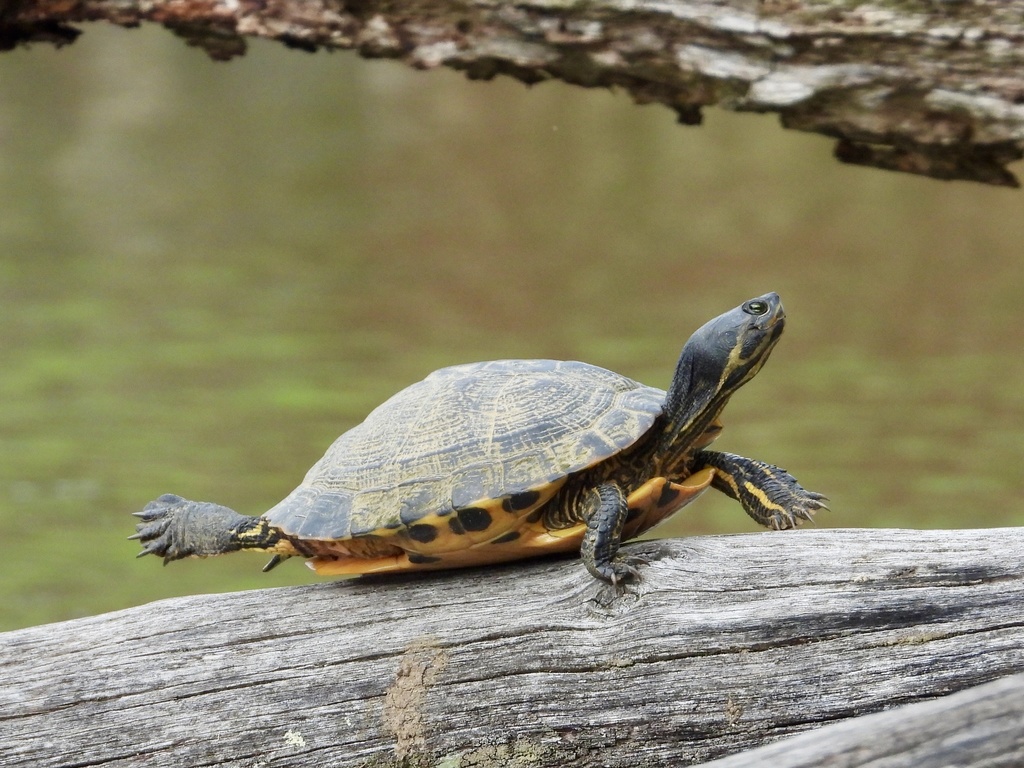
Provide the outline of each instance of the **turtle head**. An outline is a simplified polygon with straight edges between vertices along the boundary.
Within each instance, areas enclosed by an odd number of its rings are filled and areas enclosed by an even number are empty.
[[[684,348],[680,361],[688,360],[692,386],[699,382],[701,386],[730,394],[755,375],[763,365],[781,335],[785,321],[785,315],[778,293],[769,293],[748,301],[708,322],[692,335]]]
[[[666,399],[665,410],[672,442],[687,444],[701,435],[722,409],[732,394],[760,370],[783,332],[785,315],[778,293],[769,293],[762,296],[750,299],[737,307],[713,319],[694,332],[683,349]]]

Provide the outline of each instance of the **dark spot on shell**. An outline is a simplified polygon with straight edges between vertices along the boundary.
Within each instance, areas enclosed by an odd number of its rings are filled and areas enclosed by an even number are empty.
[[[466,531],[483,531],[490,527],[492,523],[492,518],[490,513],[485,509],[477,507],[469,507],[458,511],[458,518]]]
[[[491,542],[493,544],[501,544],[506,543],[517,540],[520,536],[520,531],[511,531],[499,537]]]
[[[532,512],[527,518],[527,522],[531,523],[535,523],[539,521],[542,517],[544,513],[544,507],[540,507]]]
[[[634,507],[630,507],[626,518],[626,522],[631,522],[638,518],[642,514],[643,510],[639,508]]]
[[[458,517],[453,517],[448,520],[448,524],[452,532],[457,535],[464,535],[466,531]]]
[[[417,542],[428,543],[434,540],[438,536],[438,531],[434,526],[426,524],[416,524],[408,527],[407,532],[409,537]]]
[[[526,491],[510,495],[502,501],[502,508],[507,512],[512,513],[521,511],[529,508],[536,504],[540,497],[539,491]]]
[[[667,505],[674,501],[678,497],[680,492],[669,483],[666,482],[658,499],[657,504],[658,507],[662,507]]]
[[[409,552],[407,555],[409,562],[415,564],[426,564],[439,562],[442,558],[434,556],[425,555],[413,552]]]

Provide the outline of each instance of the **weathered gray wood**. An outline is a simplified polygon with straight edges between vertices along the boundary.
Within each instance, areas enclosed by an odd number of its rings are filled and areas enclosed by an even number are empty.
[[[529,562],[494,568],[165,600],[125,611],[0,635],[0,764],[7,766],[242,766],[489,765],[620,766],[694,763],[746,750],[820,725],[950,693],[1024,671],[1024,528],[972,531],[810,530],[637,543],[626,549],[650,557],[641,581],[620,594],[595,582],[574,559]],[[167,579],[179,568],[203,568],[203,562],[185,562],[168,568]]]
[[[905,706],[887,712],[873,714],[831,725],[740,754],[703,764],[702,768],[813,768],[826,765],[832,768],[856,768],[864,765],[876,768],[1019,768],[1024,764],[1024,675],[1019,674],[939,699]]]
[[[101,19],[128,26],[147,21],[162,23],[218,59],[243,54],[247,37],[271,38],[302,49],[357,49],[363,56],[395,58],[418,68],[453,67],[481,79],[504,73],[531,83],[554,78],[589,87],[619,87],[640,103],[659,102],[676,109],[682,122],[699,122],[701,108],[710,104],[738,110],[779,113],[785,126],[840,138],[835,154],[843,161],[944,178],[1017,185],[1007,165],[1024,155],[1024,0],[849,3],[845,0],[527,0],[418,0],[414,3],[373,0],[340,3],[323,0],[276,0],[261,3],[214,0],[10,0],[0,3],[0,49],[26,41],[69,42],[79,33],[70,24]]]

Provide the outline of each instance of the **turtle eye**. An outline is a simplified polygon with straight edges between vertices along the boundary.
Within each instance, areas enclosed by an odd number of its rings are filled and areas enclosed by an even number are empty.
[[[747,301],[743,308],[746,313],[751,315],[758,316],[766,314],[769,310],[769,306],[768,302],[758,299]]]

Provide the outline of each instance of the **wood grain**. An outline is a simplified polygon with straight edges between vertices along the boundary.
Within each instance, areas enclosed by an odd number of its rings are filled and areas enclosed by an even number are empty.
[[[7,766],[330,766],[441,765],[625,766],[696,763],[750,750],[786,736],[901,705],[940,697],[1024,671],[1024,528],[968,531],[808,530],[642,542],[626,546],[628,555],[645,557],[641,581],[620,591],[594,581],[575,558],[544,560],[495,567],[166,600],[119,612],[0,635],[0,764]],[[203,562],[184,562],[166,570],[172,580],[176,568],[203,568]]]

